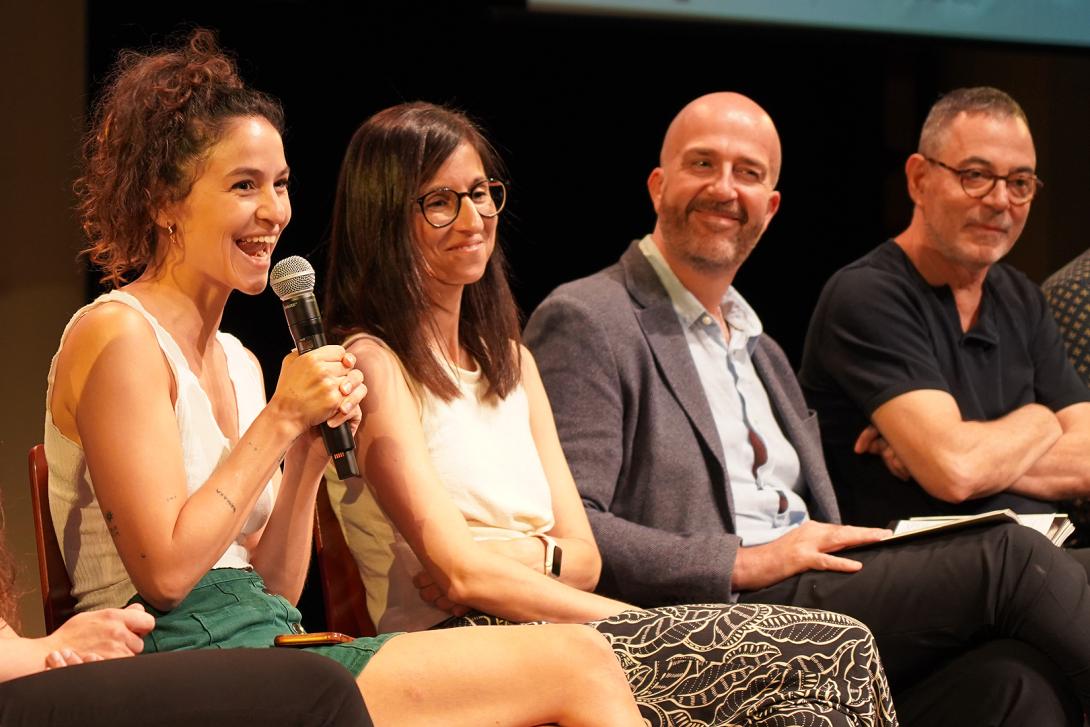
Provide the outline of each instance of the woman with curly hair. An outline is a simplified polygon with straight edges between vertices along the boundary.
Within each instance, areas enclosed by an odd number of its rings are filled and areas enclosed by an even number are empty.
[[[80,611],[144,603],[157,622],[143,640],[144,651],[270,646],[275,636],[298,630],[301,616],[295,608],[308,564],[315,493],[329,458],[315,425],[357,424],[364,391],[354,357],[338,345],[285,356],[275,391],[266,404],[258,361],[232,336],[218,329],[230,293],[259,294],[266,286],[272,253],[291,216],[281,108],[270,98],[246,87],[207,31],[197,31],[182,48],[147,55],[125,54],[98,106],[85,147],[86,169],[77,186],[91,257],[116,288],[76,313],[66,328],[49,373],[45,433],[52,513]],[[635,725],[641,723],[622,674],[601,636],[584,627],[542,627],[535,629],[466,629],[434,634],[388,634],[309,649],[344,665],[357,680],[375,724]],[[474,656],[473,670],[450,668],[467,653]],[[572,660],[586,667],[577,673],[567,668]]]
[[[324,310],[331,330],[343,337],[369,387],[355,440],[366,482],[330,480],[330,495],[366,583],[371,616],[381,629],[426,629],[436,625],[489,624],[532,621],[591,623],[608,639],[626,673],[644,718],[652,725],[893,725],[897,722],[874,642],[867,628],[842,615],[787,607],[713,604],[641,610],[593,593],[602,561],[560,445],[545,392],[531,354],[519,344],[519,325],[496,232],[506,198],[503,169],[493,148],[465,115],[427,103],[412,103],[381,111],[359,127],[345,154],[336,197]]]

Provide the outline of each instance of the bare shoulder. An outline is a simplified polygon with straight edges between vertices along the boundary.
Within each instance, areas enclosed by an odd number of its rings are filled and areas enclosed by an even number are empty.
[[[356,357],[355,368],[362,372],[367,393],[360,405],[364,418],[357,436],[363,436],[365,440],[374,433],[396,431],[403,435],[412,426],[410,422],[419,420],[424,392],[409,376],[396,353],[377,337],[364,336],[350,342],[345,348]]]
[[[256,366],[259,371],[261,371],[261,365],[259,360],[253,352],[248,348],[244,347],[244,351],[250,361]]]
[[[110,384],[130,380],[146,392],[165,391],[172,399],[174,395],[173,376],[151,326],[140,312],[123,303],[108,302],[94,307],[79,318],[70,329],[57,359],[52,400],[49,404],[55,424],[64,434],[75,441],[79,441],[75,423],[75,413],[88,385]]]
[[[71,328],[65,347],[100,349],[115,342],[126,343],[138,343],[142,340],[149,342],[155,342],[155,334],[150,324],[139,311],[126,304],[117,302],[107,302],[96,306],[81,316]]]
[[[391,365],[398,367],[399,359],[390,347],[378,338],[371,336],[360,336],[347,345],[345,349],[355,355],[358,363],[367,363],[365,365],[385,367]]]
[[[72,378],[82,381],[90,374],[96,363],[105,357],[111,360],[130,361],[117,372],[120,376],[124,370],[139,371],[146,375],[155,373],[142,369],[158,361],[163,365],[151,367],[167,373],[168,369],[163,354],[151,325],[140,312],[123,303],[107,302],[95,307],[80,317],[71,328],[62,348],[57,365],[57,379]]]
[[[521,374],[524,380],[529,375],[540,378],[536,362],[530,349],[521,343],[517,344],[516,352],[519,358]]]
[[[370,392],[389,387],[399,388],[403,386],[410,388],[406,373],[398,356],[387,344],[374,336],[362,336],[349,343],[346,349],[356,357],[356,366],[364,375],[364,380]]]
[[[529,402],[532,417],[536,415],[545,415],[551,422],[553,414],[547,393],[535,360],[531,352],[524,346],[520,346],[520,382]]]

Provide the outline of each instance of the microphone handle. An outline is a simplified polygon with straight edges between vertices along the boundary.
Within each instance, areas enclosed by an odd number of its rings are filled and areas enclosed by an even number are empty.
[[[326,344],[323,327],[313,295],[305,295],[284,303],[285,313],[291,333],[299,353],[303,354]],[[319,427],[328,452],[332,459],[339,478],[343,480],[349,477],[359,477],[360,473],[354,451],[354,443],[349,425],[344,423],[334,428],[323,422]],[[294,311],[290,309],[298,305],[301,310]]]

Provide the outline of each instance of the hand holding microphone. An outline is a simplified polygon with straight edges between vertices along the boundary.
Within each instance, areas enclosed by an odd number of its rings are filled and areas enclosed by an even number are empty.
[[[288,325],[297,349],[300,355],[327,344],[316,299],[313,293],[315,282],[315,273],[308,261],[298,256],[291,256],[280,261],[273,268],[270,275],[270,283],[274,292],[282,302]],[[333,460],[338,476],[342,479],[361,476],[354,452],[354,443],[350,426],[346,422],[334,428],[323,422],[320,426],[327,450]]]

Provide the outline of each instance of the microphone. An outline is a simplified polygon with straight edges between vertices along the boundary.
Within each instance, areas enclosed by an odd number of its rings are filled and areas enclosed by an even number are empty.
[[[317,302],[313,293],[316,279],[315,273],[310,263],[300,256],[290,256],[277,263],[271,270],[270,283],[274,292],[282,302],[288,326],[299,353],[303,354],[326,344],[326,340]],[[354,451],[354,443],[349,425],[344,423],[334,429],[324,422],[320,426],[327,450],[333,461],[338,475],[342,480],[351,477],[359,477],[360,473]]]

